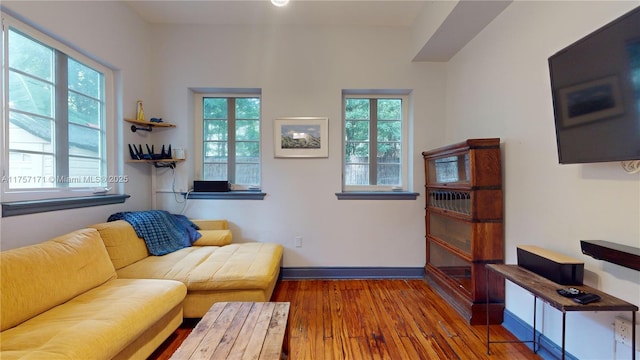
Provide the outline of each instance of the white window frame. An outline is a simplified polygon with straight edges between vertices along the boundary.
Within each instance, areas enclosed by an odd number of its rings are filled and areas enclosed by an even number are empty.
[[[18,20],[3,12],[0,12],[2,24],[2,54],[1,58],[2,66],[0,93],[3,105],[2,118],[2,127],[4,136],[0,140],[0,145],[2,149],[2,167],[0,174],[4,180],[0,187],[2,202],[41,200],[93,195],[97,188],[114,187],[120,192],[125,181],[109,182],[110,174],[116,174],[117,166],[115,153],[116,143],[114,113],[115,91],[113,70],[105,66],[65,44],[25,23]],[[103,74],[104,86],[104,122],[103,126],[104,136],[104,158],[106,162],[105,174],[96,174],[95,180],[95,186],[75,187],[35,188],[10,189],[9,162],[9,122],[8,65],[6,61],[8,43],[7,41],[10,27],[15,29],[41,43],[63,53],[68,57],[76,60]],[[118,176],[119,179],[124,177]]]
[[[233,93],[225,91],[218,92],[215,90],[204,92],[198,92],[194,94],[194,117],[195,129],[194,133],[195,137],[194,141],[195,149],[194,159],[195,161],[195,179],[199,180],[203,179],[204,168],[203,170],[204,163],[203,144],[204,146],[203,131],[203,99],[208,98],[260,98],[260,129],[259,144],[260,152],[259,159],[260,175],[259,184],[231,184],[231,190],[257,190],[261,188],[262,180],[262,141],[263,137],[262,120],[262,96],[260,91],[256,89],[241,89]],[[235,171],[235,162],[232,165],[234,173]],[[230,144],[236,140],[227,142]]]
[[[354,90],[350,91],[344,90],[342,98],[342,176],[342,186],[343,192],[379,192],[406,191],[409,186],[409,181],[408,177],[409,171],[409,142],[408,131],[410,119],[409,106],[410,97],[408,91],[390,91],[382,90],[364,91]],[[402,99],[402,112],[401,171],[400,170],[401,181],[400,185],[396,186],[380,185],[349,185],[345,184],[346,160],[345,158],[347,141],[345,128],[346,124],[346,98],[379,99]],[[370,141],[377,143],[377,139],[370,139]],[[374,154],[369,155],[374,157]]]

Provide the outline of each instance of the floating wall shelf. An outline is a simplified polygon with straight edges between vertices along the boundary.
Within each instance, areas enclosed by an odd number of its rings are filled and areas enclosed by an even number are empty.
[[[640,271],[640,248],[599,240],[581,240],[581,248],[583,253],[596,259],[606,261],[632,269]]]
[[[162,122],[139,121],[139,120],[125,118],[124,120],[133,124],[130,131],[135,132],[139,130],[146,131],[151,131],[155,127],[162,127],[167,128],[172,127],[176,127],[176,125],[168,123]]]
[[[175,168],[176,163],[185,161],[185,159],[176,159],[170,158],[172,159],[160,159],[150,160],[146,159],[140,160],[126,160],[126,162],[131,163],[150,163],[154,165],[154,167],[159,168],[164,168],[168,167],[171,168]]]
[[[186,160],[184,159],[176,159],[170,158],[168,159],[156,159],[152,160],[148,159],[137,160],[137,159],[126,160],[126,162],[131,163],[148,163],[167,162],[181,162]]]

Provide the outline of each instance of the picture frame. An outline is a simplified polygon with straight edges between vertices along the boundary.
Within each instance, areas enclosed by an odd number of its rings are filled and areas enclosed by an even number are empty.
[[[274,156],[277,158],[324,158],[328,157],[328,117],[286,117],[274,119]]]
[[[559,90],[559,97],[562,125],[565,128],[584,124],[620,115],[624,112],[619,81],[617,76],[609,76],[600,79],[582,83],[577,85],[566,87]]]

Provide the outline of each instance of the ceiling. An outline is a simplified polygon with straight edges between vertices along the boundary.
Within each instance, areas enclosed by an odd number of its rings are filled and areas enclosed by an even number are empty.
[[[412,61],[447,61],[463,47],[510,4],[514,0],[316,0],[290,0],[289,4],[283,7],[276,7],[268,0],[141,0],[137,1],[123,1],[148,23],[161,24],[242,25],[312,25],[387,26],[412,28],[420,46]]]
[[[124,1],[131,7],[146,21],[152,23],[195,24],[226,24],[259,25],[271,24],[332,25],[411,26],[427,1],[375,0],[290,0],[289,4],[283,7],[277,7],[271,4],[269,0],[225,0],[149,1]]]

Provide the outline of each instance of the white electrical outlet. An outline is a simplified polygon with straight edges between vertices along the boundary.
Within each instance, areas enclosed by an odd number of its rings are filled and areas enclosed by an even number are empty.
[[[302,236],[296,236],[295,239],[295,247],[299,247],[298,248],[302,247],[302,240],[303,240]]]
[[[614,327],[615,341],[623,344],[628,346],[632,346],[632,328],[633,324],[629,320],[619,317],[615,317]]]

